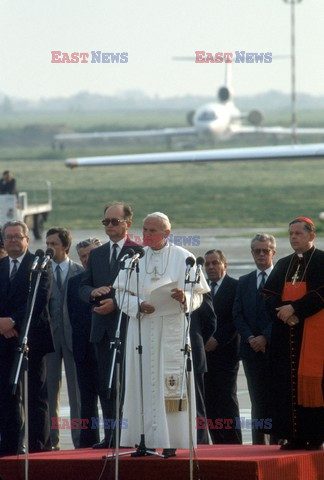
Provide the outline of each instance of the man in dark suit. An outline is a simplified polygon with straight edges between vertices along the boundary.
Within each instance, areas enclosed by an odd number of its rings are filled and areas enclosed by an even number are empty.
[[[114,394],[109,399],[109,380],[112,352],[110,348],[111,341],[114,340],[118,317],[117,305],[111,287],[119,272],[119,260],[130,247],[136,250],[136,245],[127,236],[127,231],[131,227],[133,213],[131,207],[123,203],[115,202],[105,207],[103,224],[110,241],[100,247],[93,250],[89,257],[87,268],[80,285],[80,297],[84,301],[94,305],[92,317],[90,340],[94,344],[98,363],[99,383],[99,395],[104,419],[116,419],[116,412]],[[113,444],[113,430],[106,428],[104,440],[92,448],[107,448]],[[120,332],[121,344],[120,360],[122,365],[126,332],[126,317],[124,314]]]
[[[214,443],[231,444],[237,444],[242,443],[241,429],[238,423],[239,416],[239,406],[237,396],[237,377],[239,366],[239,335],[233,322],[232,310],[238,281],[226,275],[227,263],[224,253],[219,250],[211,250],[205,253],[205,267],[213,299],[214,310],[217,318],[217,330],[206,345],[208,371],[205,377],[205,400],[207,416],[213,423],[214,428],[209,424],[211,437]],[[221,419],[223,425],[215,425],[215,419]]]
[[[252,272],[239,278],[239,281],[233,308],[233,320],[241,336],[240,353],[248,385],[252,408],[251,416],[254,421],[252,425],[252,438],[253,444],[265,444],[266,440],[261,423],[266,417],[266,403],[269,397],[269,345],[271,334],[271,318],[266,309],[263,297],[261,292],[267,279],[273,268],[273,258],[276,252],[276,244],[275,239],[272,235],[264,234],[258,234],[251,240],[251,252],[257,268]],[[257,426],[256,421],[260,421],[260,427]],[[274,439],[270,443],[276,443]]]
[[[190,335],[195,383],[197,428],[197,444],[209,444],[208,431],[206,420],[205,395],[204,380],[204,376],[207,371],[207,365],[205,345],[216,330],[217,321],[213,306],[213,301],[210,293],[203,294],[203,301],[200,307],[192,312],[190,328]]]
[[[92,308],[90,304],[79,300],[79,289],[83,271],[69,279],[67,290],[67,304],[69,316],[72,328],[72,340],[73,356],[75,361],[81,402],[81,417],[84,428],[81,427],[79,447],[84,448],[90,447],[94,444],[99,442],[99,428],[93,428],[92,418],[98,418],[98,376],[97,371],[98,367],[95,355],[94,346],[90,343],[91,313]],[[86,269],[89,256],[91,250],[102,245],[101,241],[96,238],[89,238],[78,243],[76,247],[82,266]]]
[[[0,455],[23,453],[22,437],[23,426],[20,382],[19,382],[16,395],[12,395],[12,379],[14,379],[17,362],[17,347],[21,343],[26,327],[26,313],[29,295],[30,283],[32,292],[36,281],[33,273],[31,277],[31,269],[35,256],[28,251],[28,227],[22,222],[7,222],[4,226],[2,231],[4,243],[8,256],[0,260],[0,434],[1,438]],[[41,277],[28,336],[29,357],[28,368],[28,402],[29,424],[29,448],[30,452],[51,450],[50,435],[50,428],[46,382],[46,372],[45,353],[53,351],[53,345],[47,308],[49,285],[49,278],[46,271]]]

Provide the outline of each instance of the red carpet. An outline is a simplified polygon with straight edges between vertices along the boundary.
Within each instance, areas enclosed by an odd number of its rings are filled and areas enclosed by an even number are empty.
[[[309,452],[305,451],[294,451],[288,452],[280,451],[278,446],[220,446],[199,446],[196,452],[196,457],[194,461],[194,480],[324,480],[324,451]],[[105,463],[101,456],[107,452],[89,449],[55,452],[30,455],[29,468],[29,480],[98,480]],[[126,456],[120,458],[119,467],[119,480],[185,480],[189,479],[189,452],[185,450],[179,450],[175,458],[166,459],[155,457],[134,458]],[[18,457],[5,457],[0,459],[0,480],[17,480],[24,479],[24,456]],[[102,479],[114,479],[114,461],[109,459],[106,464]]]

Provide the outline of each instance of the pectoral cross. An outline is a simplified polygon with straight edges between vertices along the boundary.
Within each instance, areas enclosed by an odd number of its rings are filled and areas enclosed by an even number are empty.
[[[151,278],[152,281],[157,281],[161,278],[158,275],[157,267],[155,266],[153,269],[153,276]]]
[[[298,275],[300,267],[300,264],[299,264],[295,273],[292,277],[292,285],[296,285],[295,284],[298,279]]]

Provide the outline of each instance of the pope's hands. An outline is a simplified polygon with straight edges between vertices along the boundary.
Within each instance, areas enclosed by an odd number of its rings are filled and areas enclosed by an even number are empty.
[[[150,314],[154,312],[155,310],[154,306],[145,301],[143,301],[140,305],[140,309],[141,313]]]
[[[176,300],[180,302],[182,304],[184,304],[186,299],[184,292],[184,290],[180,288],[175,288],[171,290],[171,297]]]

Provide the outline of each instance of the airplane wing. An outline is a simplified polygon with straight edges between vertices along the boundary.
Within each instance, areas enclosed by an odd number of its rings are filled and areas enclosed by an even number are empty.
[[[268,160],[285,159],[324,158],[324,142],[317,144],[290,145],[224,149],[172,152],[144,154],[138,154],[106,156],[75,158],[70,158],[65,161],[66,166],[72,168],[80,166],[126,165],[149,164],[178,163],[203,162],[228,161]]]
[[[243,126],[234,124],[230,126],[230,130],[233,134],[244,133],[270,133],[274,134],[291,135],[293,130],[291,128],[276,126],[272,127],[252,126]],[[296,134],[307,135],[316,135],[320,134],[324,135],[324,128],[309,127],[296,127]]]
[[[169,137],[173,137],[179,135],[184,136],[197,135],[197,129],[194,127],[181,127],[177,128],[170,128],[146,130],[125,131],[107,132],[93,132],[79,133],[57,134],[54,137],[54,141],[57,142],[74,141],[98,139],[117,139],[128,138]],[[229,126],[229,130],[232,134],[257,133],[267,133],[287,135],[291,135],[291,128],[287,128],[278,126],[274,127],[248,126],[244,126],[233,124]],[[324,128],[311,128],[297,128],[296,133],[304,135],[324,134]]]
[[[54,136],[54,140],[59,142],[70,141],[74,141],[96,139],[107,139],[130,138],[160,137],[170,137],[178,135],[196,135],[197,131],[194,127],[182,127],[177,128],[170,128],[150,130],[144,130],[109,132],[98,132],[80,133],[58,134]]]

